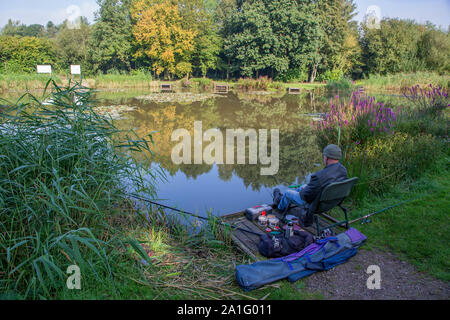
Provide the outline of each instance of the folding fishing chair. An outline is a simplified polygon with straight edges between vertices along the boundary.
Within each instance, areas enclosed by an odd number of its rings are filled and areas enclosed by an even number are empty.
[[[347,209],[342,206],[343,201],[348,197],[354,185],[358,179],[358,177],[354,177],[343,181],[332,183],[326,186],[309,207],[307,211],[305,220],[310,222],[313,218],[316,225],[317,235],[320,236],[322,231],[331,228],[344,225],[347,230],[349,227],[349,222]],[[340,221],[326,214],[336,206],[338,206],[344,213],[345,219]],[[335,223],[322,227],[319,224],[319,215]]]

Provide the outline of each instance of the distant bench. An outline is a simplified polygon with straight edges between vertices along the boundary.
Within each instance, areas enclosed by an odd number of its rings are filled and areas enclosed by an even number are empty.
[[[229,89],[229,87],[230,86],[226,85],[215,84],[214,87],[214,93],[224,93],[224,94],[228,93]]]
[[[173,91],[172,84],[161,84],[160,87],[161,92],[171,92]]]
[[[295,87],[289,87],[288,89],[288,93],[291,94],[300,94],[301,92],[301,88]]]

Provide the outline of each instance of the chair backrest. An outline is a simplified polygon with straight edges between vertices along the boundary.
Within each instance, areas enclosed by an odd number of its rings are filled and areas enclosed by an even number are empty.
[[[330,210],[341,203],[350,193],[353,186],[359,178],[354,177],[349,179],[339,182],[332,183],[326,186],[318,197],[318,202],[314,210],[314,213],[322,213],[326,212]]]

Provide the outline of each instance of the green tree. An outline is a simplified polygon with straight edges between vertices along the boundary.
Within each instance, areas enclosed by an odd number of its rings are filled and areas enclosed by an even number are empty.
[[[2,31],[2,35],[12,36],[31,37],[43,37],[45,34],[45,27],[39,24],[34,24],[27,26],[23,24],[20,23],[20,21],[14,21],[10,19],[9,19],[7,24],[4,27]]]
[[[0,43],[0,71],[7,73],[18,73],[25,72],[29,73],[36,72],[36,65],[41,64],[56,64],[56,54],[54,46],[50,40],[44,38],[9,36],[1,36]]]
[[[45,32],[46,32],[46,37],[51,38],[52,38],[56,37],[57,33],[58,33],[59,29],[52,21],[48,21]]]
[[[192,60],[195,69],[205,78],[208,70],[217,68],[220,53],[222,46],[222,39],[219,34],[218,30],[218,26],[214,21],[214,14],[217,8],[217,4],[216,1],[209,1],[197,0],[199,3],[197,7],[201,10],[196,10],[199,14],[194,22],[195,23],[189,27],[196,31],[196,35],[194,39],[194,45],[195,47]]]
[[[442,74],[450,72],[450,37],[449,33],[438,30],[435,26],[428,24],[425,31],[420,38],[417,45],[417,57],[423,61],[427,69],[436,71]]]
[[[250,76],[268,75],[273,78],[277,73],[284,72],[292,65],[297,65],[302,45],[303,29],[305,16],[300,13],[296,1],[282,0],[271,1],[267,0],[259,0],[255,1],[244,1],[233,10],[229,19],[223,20],[224,50],[225,56],[230,59],[232,64],[237,65],[242,76]]]
[[[132,0],[96,0],[100,8],[96,14],[95,23],[93,26],[89,52],[89,58],[93,66],[93,70],[99,70],[106,72],[111,69],[124,70],[130,71],[133,51],[133,44],[132,27],[130,13],[130,9]]]
[[[91,29],[86,19],[81,19],[78,28],[71,29],[66,26],[57,34],[55,41],[57,51],[60,65],[63,70],[68,70],[67,68],[72,64],[78,64],[82,65],[84,70],[88,70],[88,55],[90,36]]]
[[[410,20],[390,19],[386,19],[381,20],[381,25],[379,29],[369,27],[367,23],[362,23],[362,31],[363,35],[361,39],[362,54],[365,65],[364,70],[366,74],[383,74],[416,71],[424,68],[423,62],[418,58],[417,53],[418,43],[424,31],[424,26],[419,25]]]

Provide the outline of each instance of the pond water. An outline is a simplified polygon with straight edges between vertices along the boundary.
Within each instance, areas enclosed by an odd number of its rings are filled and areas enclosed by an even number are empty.
[[[122,118],[116,122],[120,129],[134,129],[140,137],[152,133],[153,143],[152,167],[160,166],[166,177],[166,181],[157,184],[157,193],[161,203],[201,215],[205,215],[209,211],[216,215],[233,213],[258,204],[272,203],[272,191],[276,186],[283,190],[291,185],[301,183],[309,172],[316,171],[322,167],[322,159],[311,128],[311,122],[317,120],[318,114],[327,110],[329,105],[329,96],[311,92],[298,95],[279,93],[272,94],[261,92],[231,92],[226,95],[175,93],[152,94],[143,92],[125,93],[115,93],[101,92],[96,95],[103,109],[118,110],[123,109]],[[186,129],[190,134],[192,144],[200,142],[194,140],[194,122],[201,122],[203,134],[210,128],[222,133],[225,145],[226,129],[254,129],[258,135],[261,129],[267,129],[269,138],[266,144],[271,145],[270,130],[275,129],[279,130],[279,163],[278,172],[273,175],[261,175],[261,168],[266,168],[270,165],[263,165],[259,158],[256,164],[250,164],[248,149],[245,155],[245,164],[237,164],[236,156],[233,164],[204,163],[194,164],[194,155],[192,151],[192,164],[175,164],[171,157],[174,147],[180,142],[170,139],[175,129]],[[210,141],[203,141],[202,152],[209,145]],[[223,158],[225,163],[226,146],[223,146]],[[246,142],[247,150],[249,143],[247,138]]]
[[[284,191],[288,186],[301,183],[307,174],[322,169],[321,151],[317,146],[311,123],[319,118],[321,113],[329,111],[329,99],[335,94],[327,94],[325,90],[298,94],[258,92],[231,92],[225,95],[216,95],[209,93],[151,93],[147,91],[135,91],[126,90],[119,92],[100,91],[96,95],[99,111],[107,112],[117,119],[115,124],[122,130],[132,129],[141,137],[151,134],[154,142],[151,167],[160,169],[167,179],[158,182],[156,186],[159,202],[204,216],[210,211],[215,215],[222,215],[236,212],[255,205],[272,202],[272,190],[277,187]],[[254,129],[259,137],[261,129],[272,130],[279,130],[279,140],[278,169],[275,175],[262,175],[261,170],[270,166],[261,163],[261,158],[257,157],[256,164],[250,164],[249,140],[245,141],[246,150],[244,164],[237,164],[236,154],[233,164],[207,163],[193,164],[195,147],[203,154],[211,142],[205,140],[200,147],[198,140],[194,142],[194,124],[201,122],[203,134],[210,129],[220,132],[225,141],[227,129]],[[185,129],[190,135],[192,159],[192,164],[176,164],[172,159],[172,153],[179,141],[172,141],[172,133],[178,129]],[[399,94],[377,94],[377,100],[395,104],[402,103],[403,99]],[[13,102],[17,97],[10,93],[2,96]],[[222,160],[226,163],[226,146],[224,144]],[[269,156],[271,141],[270,137],[267,142]],[[234,149],[238,148],[235,142]]]

